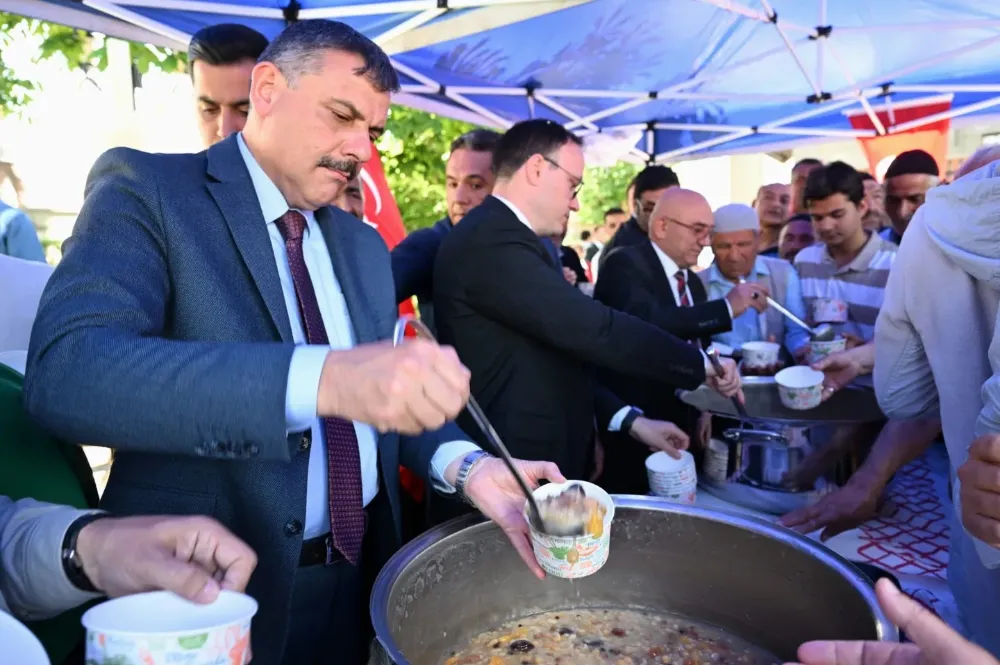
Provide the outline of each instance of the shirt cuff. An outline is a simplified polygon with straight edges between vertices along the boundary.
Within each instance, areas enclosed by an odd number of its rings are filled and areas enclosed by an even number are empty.
[[[331,350],[329,346],[311,345],[299,345],[293,352],[290,363],[286,393],[285,407],[286,429],[287,434],[304,431],[310,428],[313,422],[317,417],[319,384],[326,356]]]
[[[617,432],[621,430],[621,426],[628,413],[634,409],[640,413],[643,413],[634,407],[630,406],[624,407],[614,414],[608,426],[608,432]]]
[[[730,320],[733,321],[734,319],[733,312],[731,304],[728,300],[727,298],[722,299],[725,304],[726,305]]]
[[[446,481],[444,475],[448,466],[457,459],[463,458],[470,453],[481,448],[470,441],[459,440],[444,443],[439,446],[431,459],[430,474],[434,489],[444,494],[453,494],[457,489]]]

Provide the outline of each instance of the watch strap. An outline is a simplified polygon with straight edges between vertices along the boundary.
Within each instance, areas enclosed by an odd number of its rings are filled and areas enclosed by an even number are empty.
[[[482,450],[476,450],[467,454],[460,465],[456,479],[455,487],[460,496],[464,496],[466,484],[473,468],[480,460],[487,456],[486,452]]]
[[[99,592],[85,573],[77,551],[77,541],[80,533],[83,528],[94,521],[108,517],[107,513],[99,512],[84,514],[71,523],[64,536],[61,553],[61,559],[64,572],[71,584],[82,591],[95,593]]]
[[[626,434],[630,434],[633,425],[636,420],[643,415],[640,410],[632,407],[622,421],[620,429]]]

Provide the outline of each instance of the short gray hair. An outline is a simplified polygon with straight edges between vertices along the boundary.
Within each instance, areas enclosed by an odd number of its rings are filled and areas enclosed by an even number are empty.
[[[269,62],[275,65],[293,86],[298,76],[320,72],[324,54],[332,50],[350,53],[360,56],[364,64],[355,70],[356,75],[365,76],[378,92],[396,92],[400,89],[399,78],[387,54],[369,38],[343,23],[321,19],[311,19],[292,23],[272,41],[260,56],[259,62]]]

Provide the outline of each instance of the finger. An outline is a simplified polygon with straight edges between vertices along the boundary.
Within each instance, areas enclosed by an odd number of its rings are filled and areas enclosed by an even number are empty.
[[[519,461],[520,466],[527,479],[537,485],[542,479],[555,483],[562,483],[567,481],[556,464],[551,462]]]
[[[191,601],[204,604],[214,602],[221,590],[219,583],[214,580],[211,575],[197,564],[180,560],[174,557],[172,552],[163,551],[157,556],[147,560],[140,573],[146,588],[170,591]]]
[[[967,508],[974,514],[994,520],[1000,519],[1000,494],[993,491],[985,491],[977,489],[968,489],[963,486],[961,495],[963,508]]]
[[[690,447],[691,441],[689,436],[685,433],[679,430],[673,437],[673,445],[678,450],[686,450]]]
[[[435,417],[439,414],[443,422],[452,420],[461,412],[467,400],[467,396],[461,390],[457,390],[440,374],[436,370],[432,370],[427,376],[423,377],[422,392],[426,400],[435,412]]]
[[[782,516],[778,521],[779,524],[787,528],[804,523],[810,519],[813,513],[813,509],[810,507],[806,507],[795,510]]]
[[[1000,492],[1000,465],[980,461],[972,459],[962,465],[958,472],[958,476],[961,481],[963,488],[975,488],[979,490],[990,492]]]
[[[681,459],[681,455],[671,444],[664,442],[663,445],[659,446],[659,450],[663,451],[670,457],[674,459]]]
[[[454,390],[463,396],[463,402],[467,400],[470,389],[471,372],[463,364],[454,348],[449,346],[433,347],[432,364],[437,374]]]
[[[974,441],[970,447],[969,452],[970,457],[992,463],[1000,465],[1000,435],[992,434],[979,437]]]
[[[802,665],[918,665],[921,651],[915,645],[884,642],[839,641],[813,641],[801,645],[797,653]]]
[[[544,579],[545,575],[544,571],[539,564],[535,556],[530,539],[530,534],[526,523],[522,529],[511,526],[504,527],[504,531],[510,541],[522,559],[534,575],[539,579]]]
[[[876,594],[882,607],[890,621],[895,624],[906,634],[909,639],[920,647],[927,662],[935,663],[970,662],[975,650],[940,619],[918,603],[903,593],[888,579],[883,578],[876,584]]]
[[[988,544],[996,546],[1000,543],[1000,523],[996,520],[973,513],[963,505],[962,510],[962,524],[971,535],[980,540]]]
[[[192,517],[190,518],[178,518],[166,524],[163,538],[169,546],[171,539],[175,542],[174,549],[177,559],[191,563],[199,567],[213,578],[222,588],[243,592],[257,563],[257,557],[252,548],[215,520],[205,517]]]

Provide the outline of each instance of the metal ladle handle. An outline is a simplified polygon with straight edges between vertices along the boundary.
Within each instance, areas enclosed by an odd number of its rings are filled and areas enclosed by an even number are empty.
[[[792,321],[804,329],[812,335],[816,335],[816,331],[809,325],[769,296],[767,296],[766,300],[769,306],[775,309]],[[747,283],[745,278],[740,278],[739,282],[743,284]],[[755,292],[754,297],[758,296]]]
[[[725,373],[719,358],[718,350],[712,347],[705,353],[714,369],[717,376],[722,377]],[[743,404],[735,394],[730,399],[741,419],[748,420],[749,416]]]
[[[466,408],[490,444],[513,475],[528,502],[529,510],[529,516],[535,529],[541,532],[547,533],[539,509],[528,483],[514,462],[511,454],[501,440],[498,434],[475,399],[470,394]],[[418,336],[437,343],[436,339],[428,327],[419,320],[410,315],[403,315],[396,322],[393,335],[393,347],[399,346],[405,339],[407,329],[411,328],[416,331]]]

